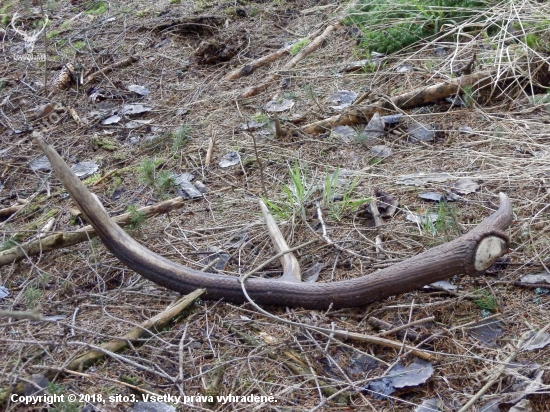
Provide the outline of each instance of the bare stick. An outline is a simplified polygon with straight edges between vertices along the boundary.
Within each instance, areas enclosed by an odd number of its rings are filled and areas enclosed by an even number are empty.
[[[90,224],[74,232],[66,232],[58,233],[24,243],[6,250],[0,252],[0,267],[13,262],[17,262],[27,257],[34,256],[44,252],[66,247],[87,241],[98,236]],[[137,212],[146,218],[176,210],[184,206],[187,202],[183,198],[179,197],[158,204],[138,209]],[[121,226],[131,225],[134,214],[130,213],[126,213],[113,218],[114,222]]]
[[[293,45],[288,46],[280,49],[268,55],[262,57],[246,64],[235,70],[231,72],[224,77],[225,80],[230,81],[237,79],[241,77],[250,75],[256,70],[261,67],[267,64],[277,60],[283,56],[289,53]]]
[[[21,319],[38,320],[42,320],[42,316],[38,310],[34,309],[30,311],[10,311],[0,310],[0,318],[4,317],[8,317],[12,318]]]
[[[336,25],[331,25],[326,28],[324,32],[307,45],[292,59],[280,70],[287,71],[294,67],[309,54],[319,48],[332,32],[335,29]],[[268,87],[274,81],[279,77],[278,74],[271,74],[264,83],[247,89],[239,98],[246,98],[254,96]]]
[[[394,334],[410,327],[416,325],[433,321],[435,319],[433,316],[429,317],[410,322],[406,324],[396,327],[394,327],[378,334],[378,336],[388,336]],[[412,331],[407,332],[410,334],[411,332]],[[411,339],[413,338],[411,335]]]
[[[188,307],[206,291],[203,289],[198,289],[179,300],[176,304],[170,306],[162,312],[152,318],[141,323],[139,327],[134,328],[119,339],[100,344],[99,348],[111,352],[116,352],[126,347],[129,341],[134,341],[139,338],[145,333],[150,330],[162,328],[166,324],[183,310]],[[66,366],[65,369],[77,370],[90,364],[105,356],[105,352],[100,350],[92,350],[75,359]]]
[[[2,209],[0,209],[0,218],[4,219],[12,215],[18,211],[25,205],[22,204],[17,205],[12,206]]]
[[[304,126],[301,131],[309,134],[314,133],[323,133],[335,126],[340,125],[349,125],[366,122],[377,112],[387,111],[395,108],[402,109],[409,109],[426,104],[436,99],[444,98],[462,91],[465,86],[472,86],[474,91],[491,83],[493,78],[496,74],[488,71],[484,71],[425,87],[419,88],[393,98],[388,101],[384,100],[380,100],[370,105],[363,108],[352,108],[344,113]]]
[[[371,199],[370,203],[369,204],[371,212],[374,222],[374,226],[376,227],[383,226],[383,221],[380,215],[380,213],[377,204],[377,200],[376,193]]]
[[[133,56],[131,56],[118,62],[112,64],[106,67],[87,76],[85,80],[84,85],[96,79],[98,76],[105,75],[116,69],[125,67],[137,62],[140,58]]]
[[[216,136],[215,132],[213,132],[209,140],[209,144],[205,160],[205,167],[209,167],[209,165],[211,161],[212,156],[216,141]]]

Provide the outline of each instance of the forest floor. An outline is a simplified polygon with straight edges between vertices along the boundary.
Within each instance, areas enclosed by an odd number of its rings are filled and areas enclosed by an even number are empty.
[[[200,299],[161,327],[127,343],[126,348],[71,372],[66,366],[86,352],[121,337],[169,307],[180,295],[149,282],[117,261],[96,238],[0,266],[0,310],[40,312],[42,320],[2,318],[0,325],[0,397],[6,410],[109,411],[144,410],[133,404],[144,394],[182,396],[163,400],[180,410],[367,411],[457,411],[480,393],[470,410],[504,411],[521,402],[536,411],[549,411],[549,353],[550,297],[548,197],[550,193],[550,121],[547,94],[518,80],[490,94],[468,91],[460,105],[445,99],[394,113],[403,115],[377,135],[375,149],[365,123],[315,134],[303,133],[303,126],[346,111],[330,99],[335,92],[371,93],[357,107],[456,78],[456,67],[467,65],[476,53],[473,73],[499,69],[498,51],[510,67],[519,46],[490,39],[426,41],[377,60],[358,45],[357,29],[341,22],[349,11],[344,3],[326,1],[163,1],[148,3],[134,1],[90,4],[77,1],[48,3],[47,44],[39,35],[32,56],[46,53],[46,60],[29,57],[21,33],[32,33],[42,14],[39,6],[15,3],[2,10],[3,16],[18,14],[19,35],[4,18],[0,63],[0,210],[19,205],[17,212],[3,215],[0,222],[1,250],[7,250],[40,235],[71,232],[87,224],[30,137],[33,131],[41,134],[71,166],[80,163],[93,169],[83,180],[113,217],[129,211],[134,225],[126,228],[133,238],[161,255],[201,271],[213,256],[229,260],[214,271],[240,277],[276,254],[258,204],[265,197],[290,248],[319,237],[323,229],[335,245],[315,243],[294,252],[303,270],[324,265],[316,282],[329,282],[361,276],[461,236],[497,209],[500,191],[511,199],[514,212],[509,253],[481,277],[455,277],[446,283],[392,297],[363,307],[320,311],[264,306],[273,315],[292,322],[373,336],[389,329],[420,321],[403,330],[384,337],[425,351],[431,358],[420,360],[407,350],[336,338],[275,320],[250,306]],[[334,28],[322,45],[289,70],[282,67],[293,57],[287,54],[249,75],[228,81],[224,76],[244,64],[283,48],[285,44],[324,31],[331,23]],[[189,172],[203,193],[170,212],[145,219],[137,210],[182,195],[175,177]],[[365,208],[378,189],[398,201],[397,211],[376,227]],[[32,394],[33,381],[44,387],[48,394],[76,395],[76,400],[30,406],[12,396],[20,388]],[[75,79],[131,57],[136,58],[81,85]],[[269,400],[216,402],[215,396],[265,396]],[[263,83],[272,74],[278,75],[262,92],[243,99],[243,91]],[[257,274],[266,278],[281,272],[277,260]],[[368,57],[372,60],[359,71],[346,71],[347,66]],[[415,124],[427,128],[427,140],[414,140]],[[290,133],[278,137],[273,126],[275,117]],[[540,274],[534,285],[518,285],[523,276]],[[69,63],[74,75],[62,85],[60,74]],[[405,383],[387,378],[400,369]],[[449,197],[447,202],[429,201],[435,196]],[[499,12],[505,13],[513,6],[503,3]],[[289,106],[272,113],[273,104]]]

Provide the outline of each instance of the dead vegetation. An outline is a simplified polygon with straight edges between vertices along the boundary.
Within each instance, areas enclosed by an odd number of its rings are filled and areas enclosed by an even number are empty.
[[[152,3],[142,9],[138,3],[47,4],[45,10],[8,3],[2,10],[0,85],[0,203],[1,229],[0,306],[2,317],[0,344],[0,397],[6,410],[36,410],[10,400],[11,393],[32,393],[48,379],[47,394],[75,394],[82,403],[58,402],[56,410],[129,410],[142,395],[203,396],[178,405],[178,410],[342,410],[413,411],[430,398],[433,411],[506,410],[528,400],[533,410],[548,410],[548,346],[548,208],[550,161],[548,114],[548,28],[544,24],[549,5],[533,1],[503,2],[484,11],[484,23],[469,19],[391,56],[366,55],[345,18],[355,5],[306,1],[219,3],[204,1]],[[91,234],[69,244],[62,243],[87,224],[51,170],[39,159],[44,155],[30,137],[33,130],[42,134],[70,166],[88,161],[100,170],[82,179],[113,217],[123,214],[130,236],[161,255],[195,269],[242,277],[277,254],[257,201],[263,198],[290,248],[303,273],[316,283],[356,278],[460,237],[497,208],[499,191],[510,196],[515,218],[508,232],[511,251],[480,277],[461,277],[354,309],[304,310],[200,300],[160,326],[150,321],[171,306],[180,296],[148,282],[119,263]],[[208,402],[208,396],[273,396],[271,401]],[[329,97],[342,89],[358,95],[353,105],[343,108]],[[39,32],[46,12],[51,22],[31,48],[21,33]],[[282,270],[276,258],[255,275],[271,278]],[[182,194],[189,198],[151,213],[147,209]],[[409,378],[414,367],[421,378],[397,384],[391,374]],[[394,118],[370,119],[377,112]],[[16,32],[9,24],[17,11]],[[424,199],[438,197],[447,201],[434,203]],[[393,214],[385,206],[399,202]]]

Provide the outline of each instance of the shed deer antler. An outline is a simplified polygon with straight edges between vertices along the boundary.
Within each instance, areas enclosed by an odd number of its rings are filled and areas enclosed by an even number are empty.
[[[25,52],[32,53],[34,46],[40,35],[45,29],[49,21],[48,17],[45,14],[44,19],[44,23],[42,28],[37,31],[33,31],[31,35],[25,32],[19,30],[15,25],[18,16],[17,12],[13,14],[12,19],[10,24],[14,31],[23,38],[25,44],[24,48]]]
[[[502,231],[510,226],[513,216],[510,202],[507,196],[500,193],[500,208],[468,233],[454,240],[426,251],[387,268],[353,279],[327,283],[310,283],[278,281],[260,278],[249,278],[245,283],[248,294],[257,303],[261,304],[319,309],[361,306],[394,295],[407,292],[431,283],[462,274],[473,275],[481,273],[508,251],[508,237]],[[239,303],[246,301],[238,277],[201,272],[171,261],[149,250],[129,236],[123,229],[116,225],[101,205],[74,174],[54,149],[37,136],[32,135],[48,158],[58,177],[111,253],[131,269],[157,284],[186,295],[197,288],[206,288],[205,298]]]

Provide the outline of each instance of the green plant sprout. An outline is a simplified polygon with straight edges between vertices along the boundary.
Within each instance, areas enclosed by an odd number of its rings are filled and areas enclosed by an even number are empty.
[[[295,55],[299,53],[310,41],[308,38],[303,38],[298,41],[291,46],[289,53],[294,56]]]
[[[336,191],[340,185],[339,182],[339,177],[340,169],[338,167],[332,174],[326,173],[323,195],[323,206],[329,209],[328,216],[334,220],[339,221],[341,220],[346,212],[353,212],[362,205],[370,201],[370,198],[366,198],[352,199],[352,195],[359,182],[359,177],[355,177],[350,186],[341,195]]]
[[[89,3],[87,5],[87,9],[84,14],[91,15],[100,15],[106,12],[107,10],[107,3],[103,1],[97,1],[99,2],[95,2]]]
[[[480,309],[485,310],[492,312],[495,312],[498,306],[496,297],[488,291],[482,290],[478,290],[473,293],[480,297],[474,300],[474,302]]]
[[[298,215],[304,219],[306,214],[305,209],[306,205],[314,200],[313,195],[320,194],[321,205],[328,210],[328,217],[334,220],[341,220],[346,212],[355,211],[361,205],[370,201],[370,198],[365,198],[353,199],[352,195],[359,182],[359,177],[355,178],[349,187],[343,190],[343,194],[338,192],[339,185],[339,167],[332,173],[326,173],[324,183],[318,184],[314,180],[307,177],[307,170],[303,170],[299,165],[298,161],[295,160],[294,167],[289,167],[290,184],[282,184],[283,199],[276,201],[263,198],[264,202],[277,220],[287,220]]]
[[[307,180],[307,175],[306,171],[302,170],[297,160],[296,160],[293,167],[289,167],[290,184],[282,184],[282,191],[285,199],[278,201],[272,201],[268,199],[263,199],[266,205],[277,219],[282,220],[286,220],[297,215],[305,218],[305,204],[317,190],[317,187]]]
[[[146,219],[146,213],[142,211],[139,211],[135,205],[128,205],[127,207],[127,211],[130,215],[130,224],[127,226],[131,229],[135,229],[139,227]]]
[[[165,170],[157,173],[156,168],[164,161],[160,160],[144,159],[139,165],[137,169],[139,177],[139,181],[152,188],[163,197],[175,185],[173,173]]]
[[[182,149],[189,141],[189,135],[191,128],[187,125],[183,125],[176,129],[172,134],[172,149],[174,153]]]

